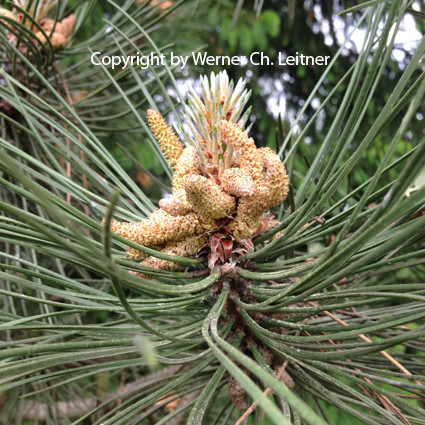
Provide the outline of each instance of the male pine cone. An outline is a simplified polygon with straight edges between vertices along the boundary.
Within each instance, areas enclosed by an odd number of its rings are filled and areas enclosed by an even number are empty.
[[[227,76],[222,73],[217,76],[211,75],[219,82],[219,88],[216,92],[217,99],[204,99],[203,107],[199,107],[202,102],[198,97],[197,102],[190,102],[192,109],[198,106],[202,114],[195,110],[190,116],[199,116],[202,123],[192,123],[192,128],[201,127],[207,130],[207,136],[217,131],[217,137],[207,141],[198,134],[190,141],[191,145],[186,148],[158,111],[148,110],[148,121],[152,132],[174,172],[172,183],[172,196],[160,200],[158,208],[148,218],[136,223],[123,223],[113,220],[110,230],[129,240],[160,251],[164,253],[185,256],[195,255],[198,250],[207,245],[215,233],[226,233],[231,240],[252,239],[260,229],[264,230],[264,220],[271,216],[265,214],[269,208],[279,205],[288,195],[289,181],[285,168],[277,154],[269,148],[257,149],[254,142],[236,122],[237,117],[233,117],[217,106],[225,96],[231,100],[227,106],[229,108],[241,101],[236,96],[233,100],[229,93],[230,89]],[[142,260],[141,265],[168,270],[178,268],[178,264],[152,257]],[[143,254],[138,255],[136,250],[130,248],[126,254],[133,259],[143,258]],[[266,229],[275,226],[276,220],[270,220],[270,226],[265,225]]]

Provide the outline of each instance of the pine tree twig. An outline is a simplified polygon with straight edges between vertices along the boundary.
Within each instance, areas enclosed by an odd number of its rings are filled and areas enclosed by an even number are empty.
[[[111,393],[106,394],[99,399],[98,397],[92,397],[84,399],[68,401],[58,401],[52,405],[47,403],[31,401],[24,402],[22,409],[22,416],[23,420],[33,420],[44,421],[49,416],[49,412],[57,412],[58,417],[65,418],[77,418],[86,414],[99,405],[113,400],[115,398],[119,396],[121,401],[126,399],[131,396],[132,392],[144,383],[148,383],[144,389],[155,384],[156,380],[163,379],[173,375],[182,367],[179,365],[167,367],[151,374],[140,378],[135,381],[119,387],[118,389]],[[0,415],[0,423],[2,418]],[[150,384],[149,381],[154,381]]]
[[[412,376],[412,373],[409,371],[402,365],[393,357],[391,355],[384,351],[380,351],[380,354],[386,358],[403,373],[408,376]],[[323,311],[324,314],[331,318],[335,321],[344,326],[348,326],[348,324],[331,313],[327,311]],[[372,340],[364,335],[362,334],[357,335],[364,341],[367,342],[372,342]],[[416,380],[412,381],[418,385],[422,385],[421,381]],[[308,304],[313,305],[310,301]]]
[[[138,425],[141,421],[145,419],[154,412],[160,407],[166,411],[170,413],[177,409],[190,403],[200,394],[201,390],[196,390],[187,394],[180,398],[177,393],[168,393],[172,395],[166,395],[147,410],[143,412],[132,421],[129,425]],[[171,419],[167,421],[167,425],[180,425],[182,421],[187,415],[186,408],[183,411],[179,413]]]
[[[235,425],[239,425],[255,410],[259,403],[255,401],[247,410],[238,420],[235,424]],[[280,380],[284,373],[288,364],[289,360],[290,359],[286,359],[280,368],[278,372],[275,377],[278,380]],[[269,387],[262,393],[266,396],[271,392],[271,388]],[[305,324],[309,319],[310,318],[306,318],[300,323]],[[298,336],[300,335],[300,330],[297,330],[295,334]]]
[[[234,425],[241,425],[257,407],[259,402],[255,401],[243,414],[237,421]],[[290,360],[286,359],[280,368],[278,372],[275,377],[278,381],[280,379],[285,371],[286,368],[289,361]],[[265,391],[263,393],[264,396],[267,396],[273,390],[269,387],[267,387]]]
[[[406,425],[412,425],[407,419],[395,405],[386,396],[381,394],[376,391],[370,389],[363,386],[361,387],[366,396],[370,397],[375,396],[380,402],[383,407],[387,410],[392,412],[399,417],[402,422]],[[369,378],[363,377],[362,379],[373,386],[373,382]],[[338,345],[332,340],[328,340],[331,344]],[[360,368],[355,368],[356,371],[361,372]],[[351,358],[347,361],[352,364]]]

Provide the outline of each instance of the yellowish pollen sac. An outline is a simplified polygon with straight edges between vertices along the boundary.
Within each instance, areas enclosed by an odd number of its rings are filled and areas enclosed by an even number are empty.
[[[174,169],[183,153],[184,147],[178,137],[170,127],[160,113],[150,108],[147,112],[149,125],[154,136],[158,142],[160,147],[172,168]]]
[[[4,24],[5,24],[7,28],[12,29],[14,28],[12,24],[6,22],[8,21],[1,19],[2,18],[4,17],[9,19],[11,20],[18,21],[18,19],[16,15],[11,11],[7,9],[3,8],[0,8],[0,18]]]
[[[141,265],[154,268],[158,270],[166,270],[170,271],[179,269],[179,264],[177,263],[161,259],[154,257],[149,257],[140,263]],[[139,272],[134,272],[135,275],[138,276],[142,277],[146,279],[150,279],[153,277]]]
[[[76,15],[72,14],[63,19],[56,25],[55,32],[57,31],[58,33],[63,35],[67,40],[71,34],[76,22]]]
[[[201,216],[201,218],[214,219],[219,219],[231,215],[235,209],[235,198],[227,194],[213,181],[203,176],[195,175],[187,175],[184,180],[184,188],[186,193],[186,197],[193,210]]]
[[[163,248],[161,252],[166,254],[184,257],[192,256],[208,242],[208,238],[205,234],[201,236],[194,237],[181,241],[167,244],[165,248]],[[140,264],[145,266],[152,267],[159,270],[169,270],[169,271],[178,269],[180,265],[174,262],[153,257],[149,257],[140,263]],[[145,278],[150,278],[151,276],[141,273],[133,273]]]
[[[127,258],[131,259],[132,260],[140,260],[146,258],[148,255],[134,248],[131,247],[127,249],[126,254]]]
[[[234,236],[241,239],[250,238],[256,234],[262,220],[263,213],[272,207],[280,204],[287,196],[289,185],[289,180],[285,168],[280,159],[274,151],[269,148],[257,149],[256,155],[260,159],[262,168],[261,179],[256,181],[255,191],[254,195],[239,198],[237,211],[234,219],[229,228]]]
[[[286,199],[289,188],[289,179],[284,166],[277,154],[271,148],[260,148],[258,151],[262,159],[262,163],[264,168],[264,184],[270,190],[270,195],[268,205],[270,207],[277,206]]]
[[[282,223],[278,220],[274,219],[270,219],[266,221],[265,230],[268,231],[280,224]]]
[[[242,131],[238,125],[229,121],[223,120],[219,122],[219,127],[223,141],[223,142],[231,144],[239,162],[239,167],[245,170],[250,174],[254,181],[260,180],[262,176],[262,164],[261,159],[259,156],[253,139],[248,137],[246,133]]]
[[[63,19],[55,24],[54,20],[47,18],[43,19],[40,24],[43,30],[48,37],[52,46],[55,50],[60,48],[66,45],[74,27],[76,20],[75,14],[72,14],[67,17]],[[43,43],[47,43],[46,36],[40,31],[36,31],[35,36]]]
[[[229,226],[232,234],[237,238],[241,239],[250,238],[255,235],[260,224],[263,213],[267,209],[263,198],[256,195],[247,197],[243,197],[239,199],[237,211],[235,218]]]
[[[54,32],[50,37],[50,41],[53,49],[56,50],[66,45],[68,40],[62,34]]]
[[[229,168],[223,172],[221,179],[221,187],[229,194],[237,197],[248,196],[252,196],[255,192],[255,185],[254,181],[251,176],[246,170],[238,168]]]
[[[16,20],[15,14],[11,11],[7,9],[3,8],[0,8],[0,16],[9,18],[15,20]]]
[[[144,259],[148,257],[148,254],[146,254],[134,248],[130,247],[129,247],[126,252],[126,257],[132,260],[140,260]],[[150,248],[158,250],[160,250],[164,247],[162,246],[151,246]]]
[[[169,197],[164,198],[159,201],[159,207],[165,211],[169,214],[173,216],[185,215],[191,211],[192,209],[191,205],[188,203],[184,189],[180,189],[173,191],[173,195]]]
[[[200,175],[200,162],[198,154],[194,147],[190,146],[190,147],[185,148],[177,164],[176,165],[172,181],[173,194],[178,190],[184,188],[184,179],[186,175]]]
[[[111,221],[111,231],[126,239],[149,247],[162,245],[166,243],[180,241],[192,236],[202,234],[205,230],[201,221],[195,213],[191,213],[184,216],[172,216],[161,209],[157,209],[147,218],[139,222],[123,222]]]
[[[48,18],[44,18],[44,19],[40,21],[40,25],[44,31],[48,35],[59,25],[59,21],[55,27],[55,21],[52,19]]]
[[[275,219],[270,219],[266,217],[270,214],[264,214],[262,218],[262,231],[267,232],[280,224],[281,224],[281,222]],[[282,234],[284,230],[281,230],[272,236],[270,239],[273,240]]]

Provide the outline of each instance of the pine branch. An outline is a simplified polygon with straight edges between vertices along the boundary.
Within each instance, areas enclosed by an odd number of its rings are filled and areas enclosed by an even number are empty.
[[[169,366],[138,379],[119,388],[112,393],[106,394],[101,397],[93,397],[71,401],[59,401],[52,404],[42,403],[44,402],[24,401],[22,408],[23,420],[35,420],[42,421],[46,420],[50,412],[55,412],[58,417],[71,419],[81,417],[88,413],[100,405],[106,404],[116,399],[125,400],[133,396],[135,391],[139,391],[142,385],[144,391],[155,385],[158,380],[163,380],[172,376],[180,370],[182,366]]]

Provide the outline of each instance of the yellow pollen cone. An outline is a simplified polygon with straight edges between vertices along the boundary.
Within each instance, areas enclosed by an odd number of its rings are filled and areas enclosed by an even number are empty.
[[[184,184],[184,188],[186,193],[186,197],[193,210],[199,214],[202,217],[214,219],[219,219],[232,214],[235,208],[235,199],[231,196],[227,194],[213,181],[202,176],[194,175],[189,175],[185,177]]]
[[[225,170],[221,178],[221,186],[228,194],[239,197],[246,196],[252,196],[255,192],[255,185],[254,181],[250,175],[246,170],[238,168],[230,168]]]
[[[154,136],[158,142],[160,147],[172,168],[175,168],[179,159],[183,153],[184,147],[180,140],[161,115],[160,113],[150,108],[147,112],[149,125]]]

